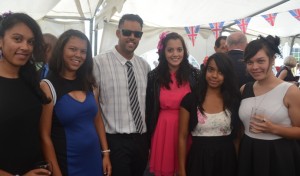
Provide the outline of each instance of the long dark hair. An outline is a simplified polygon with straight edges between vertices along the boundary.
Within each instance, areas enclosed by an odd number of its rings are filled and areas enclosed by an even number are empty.
[[[61,72],[65,69],[64,58],[63,59],[64,48],[66,44],[70,39],[72,37],[77,37],[87,42],[86,59],[85,61],[77,71],[76,74],[78,80],[81,84],[83,86],[83,90],[86,91],[90,91],[94,86],[95,88],[95,79],[93,73],[93,62],[91,45],[88,39],[85,34],[80,31],[72,29],[66,31],[59,37],[57,42],[53,50],[52,56],[49,62],[49,67],[52,73],[58,76],[59,76]]]
[[[162,48],[162,49],[158,51],[159,56],[158,61],[159,59],[159,63],[157,67],[158,73],[158,79],[161,86],[170,89],[169,85],[172,81],[170,75],[168,64],[165,54],[166,44],[167,46],[168,41],[172,39],[174,40],[179,39],[181,42],[183,47],[184,53],[183,59],[181,63],[180,64],[179,68],[176,73],[176,78],[178,86],[182,85],[184,82],[188,81],[192,66],[193,65],[189,64],[188,57],[188,53],[186,45],[182,36],[177,33],[173,32],[168,34],[167,34],[165,38],[164,39],[163,38],[161,43],[163,47]]]
[[[36,21],[28,15],[24,13],[5,13],[7,14],[1,16],[0,19],[0,37],[4,39],[5,32],[10,29],[14,27],[17,24],[22,23],[26,25],[32,32],[34,36],[33,50],[32,55],[29,60],[26,64],[20,67],[19,74],[20,78],[33,89],[33,91],[40,99],[42,103],[46,103],[50,102],[49,100],[41,89],[40,90],[39,80],[36,68],[36,64],[35,64],[37,59],[43,59],[45,56],[45,45],[43,40],[43,36],[40,28]]]
[[[232,117],[237,116],[237,110],[239,107],[240,100],[241,98],[237,82],[237,79],[234,70],[233,65],[230,59],[227,54],[223,53],[215,53],[209,57],[202,73],[200,77],[198,88],[195,92],[196,94],[198,105],[197,107],[202,114],[204,114],[204,111],[203,104],[205,100],[206,95],[208,86],[206,79],[207,69],[207,67],[212,60],[214,60],[219,70],[223,75],[224,77],[224,81],[222,85],[221,86],[221,92],[223,100],[223,110],[229,110],[232,115]],[[236,118],[232,118],[231,122],[232,126],[236,126],[238,119]]]

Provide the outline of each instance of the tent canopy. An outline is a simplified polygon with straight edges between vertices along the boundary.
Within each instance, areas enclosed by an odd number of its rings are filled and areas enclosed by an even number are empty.
[[[268,34],[277,35],[281,37],[294,36],[292,35],[300,34],[300,22],[289,14],[288,10],[299,9],[300,7],[300,0],[274,0],[270,1],[252,0],[251,1],[247,0],[217,0],[213,1],[209,0],[198,0],[200,1],[191,0],[128,0],[124,3],[111,0],[106,2],[116,7],[121,5],[119,3],[123,4],[122,10],[115,14],[111,19],[113,21],[118,21],[123,14],[129,13],[140,14],[146,25],[156,27],[183,27],[200,25],[201,28],[209,28],[209,23],[224,22],[224,26],[231,24],[237,19],[242,19],[246,17],[252,17],[250,23],[249,23],[247,32],[254,34]],[[270,14],[273,13],[278,13],[275,21],[275,25],[271,26],[266,20],[260,16],[264,14]],[[103,15],[104,18],[98,18],[97,22],[101,23],[103,19],[107,20],[107,16]],[[238,29],[236,24],[231,27]]]
[[[20,0],[16,1],[10,0],[0,0],[0,13],[11,11],[15,12],[20,11],[30,14],[35,20],[50,19],[63,19],[90,20],[96,17],[96,26],[101,28],[104,21],[114,21],[119,19],[123,14],[130,13],[139,14],[144,20],[146,25],[156,27],[182,27],[200,25],[201,28],[209,28],[208,24],[216,22],[225,22],[224,26],[231,24],[236,20],[255,15],[249,23],[247,32],[255,34],[259,33],[277,35],[281,37],[293,36],[300,33],[300,22],[291,16],[288,11],[300,8],[300,0],[274,0],[270,1],[252,0],[217,0],[213,1],[209,0],[146,0],[53,0],[49,1],[33,0]],[[278,13],[274,27],[267,23],[260,15],[272,13]],[[235,24],[231,27],[238,29]]]
[[[0,13],[10,11],[27,13],[39,22],[43,31],[52,33],[58,36],[64,31],[70,28],[75,28],[84,32],[86,31],[85,21],[90,21],[89,32],[90,40],[97,39],[97,33],[99,29],[103,29],[100,52],[110,48],[116,43],[117,39],[115,36],[116,24],[122,15],[128,13],[139,14],[145,22],[144,35],[138,49],[136,50],[137,54],[142,54],[149,50],[155,49],[158,39],[159,33],[166,30],[175,31],[183,35],[187,42],[190,52],[200,60],[213,52],[213,45],[215,38],[209,27],[209,23],[220,22],[224,22],[224,26],[228,26],[227,31],[239,30],[233,20],[251,17],[246,33],[255,35],[262,34],[268,34],[280,36],[283,39],[290,42],[292,36],[300,34],[300,22],[287,11],[295,9],[300,9],[300,0],[274,0],[270,1],[252,0],[213,0],[215,1],[207,0],[53,0],[49,1],[33,0],[0,0]],[[183,27],[200,25],[200,31],[195,45],[192,45]],[[261,15],[271,13],[278,13],[275,21],[275,25],[271,26]],[[97,42],[92,41],[93,45],[98,49]]]

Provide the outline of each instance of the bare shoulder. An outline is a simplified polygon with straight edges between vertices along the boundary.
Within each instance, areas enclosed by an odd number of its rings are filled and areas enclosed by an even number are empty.
[[[294,85],[293,85],[289,87],[286,93],[285,97],[285,101],[288,105],[296,103],[300,105],[300,91],[298,87]]]

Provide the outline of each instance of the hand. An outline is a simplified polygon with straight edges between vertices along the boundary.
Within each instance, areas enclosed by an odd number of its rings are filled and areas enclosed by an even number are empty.
[[[51,172],[46,169],[40,168],[36,169],[31,170],[23,175],[24,176],[46,176],[51,175]]]
[[[111,176],[112,170],[112,168],[109,156],[108,154],[104,154],[103,157],[103,171],[105,176]]]
[[[256,133],[271,133],[273,128],[272,128],[274,124],[269,120],[262,115],[256,115],[254,116],[255,120],[256,121],[251,121],[250,124],[251,132]]]

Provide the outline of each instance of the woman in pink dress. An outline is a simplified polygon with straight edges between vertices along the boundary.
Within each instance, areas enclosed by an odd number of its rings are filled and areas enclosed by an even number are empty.
[[[171,33],[165,33],[161,34],[158,46],[159,62],[158,66],[148,74],[148,79],[146,101],[146,111],[147,127],[150,140],[151,138],[150,155],[150,172],[157,176],[165,176],[177,174],[178,168],[178,129],[179,107],[183,96],[192,91],[197,83],[200,73],[200,71],[189,64],[187,48],[182,37],[178,34],[173,32]]]

